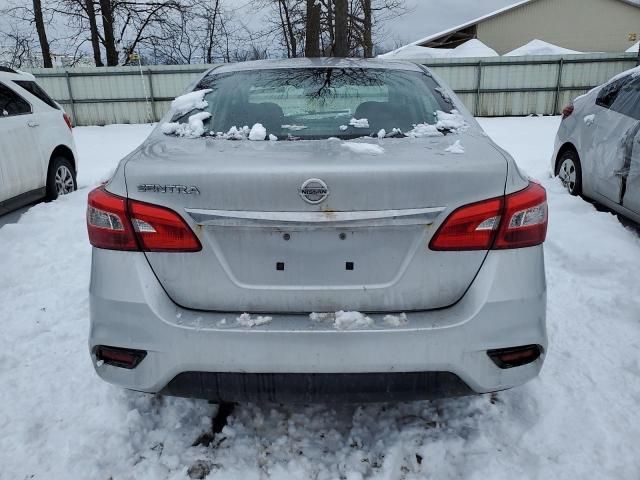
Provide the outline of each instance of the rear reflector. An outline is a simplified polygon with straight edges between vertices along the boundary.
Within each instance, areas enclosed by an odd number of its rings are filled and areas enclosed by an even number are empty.
[[[447,218],[431,240],[429,248],[438,251],[483,250],[521,248],[542,244],[546,237],[548,219],[547,214],[546,192],[541,185],[532,182],[524,190],[502,197],[487,200],[458,208]]]
[[[95,351],[97,361],[102,361],[106,364],[127,369],[135,369],[145,357],[147,352],[143,350],[137,350],[106,346],[98,346]]]
[[[540,357],[542,350],[540,346],[536,345],[527,345],[518,347],[490,350],[487,353],[493,362],[501,369],[507,369],[525,365],[533,362]]]
[[[90,192],[88,197],[87,224],[90,243],[96,247],[105,249],[116,250],[157,252],[195,252],[201,250],[201,245],[198,239],[183,219],[175,212],[167,208],[133,200],[129,200],[109,193],[101,186]]]

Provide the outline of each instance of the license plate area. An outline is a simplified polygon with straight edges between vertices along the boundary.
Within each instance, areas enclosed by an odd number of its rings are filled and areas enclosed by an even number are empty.
[[[421,244],[426,242],[424,226],[412,225],[363,228],[248,228],[210,227],[206,229],[210,242],[223,266],[239,283],[264,287],[298,289],[303,288],[326,289],[352,288],[356,286],[391,284],[398,276]]]

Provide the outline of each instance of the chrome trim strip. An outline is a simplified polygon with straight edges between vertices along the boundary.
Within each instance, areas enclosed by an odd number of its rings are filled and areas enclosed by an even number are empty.
[[[431,207],[427,208],[394,210],[366,211],[351,211],[283,212],[261,211],[234,211],[220,210],[186,209],[187,214],[199,225],[206,226],[247,227],[294,227],[315,228],[338,227],[363,227],[407,225],[431,225],[447,207]]]

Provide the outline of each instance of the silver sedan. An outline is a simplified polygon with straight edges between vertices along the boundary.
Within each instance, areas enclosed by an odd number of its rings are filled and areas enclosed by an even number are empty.
[[[303,59],[224,65],[206,72],[173,106],[143,145],[122,160],[111,181],[90,193],[87,220],[92,246],[90,355],[101,378],[130,389],[224,401],[324,402],[409,400],[497,391],[520,385],[538,375],[546,352],[546,291],[543,248],[547,225],[546,191],[522,175],[511,157],[486,136],[455,95],[428,69],[414,64],[371,60]]]
[[[640,134],[640,69],[633,69],[615,77],[603,85],[578,98],[564,109],[563,118],[556,138],[551,167],[571,194],[580,195],[594,200],[640,223]]]

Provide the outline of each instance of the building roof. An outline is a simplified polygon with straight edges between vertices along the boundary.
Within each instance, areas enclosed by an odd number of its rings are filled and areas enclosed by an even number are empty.
[[[492,18],[498,16],[525,5],[535,2],[536,0],[522,0],[469,21],[437,33],[432,34],[428,36],[410,43],[409,45],[421,45],[439,39],[439,38],[467,28]],[[617,0],[625,3],[640,8],[640,0]]]

